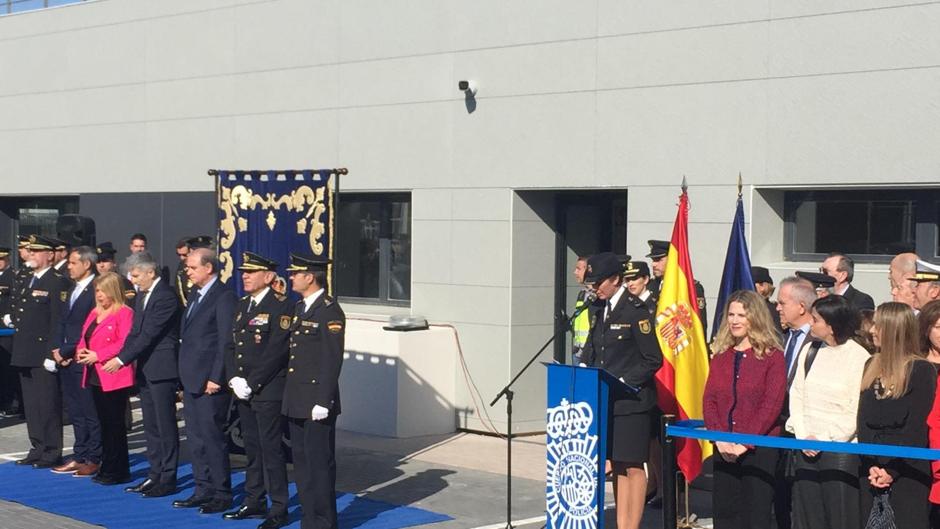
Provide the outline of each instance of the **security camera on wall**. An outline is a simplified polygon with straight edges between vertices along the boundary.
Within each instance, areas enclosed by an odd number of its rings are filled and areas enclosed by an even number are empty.
[[[458,86],[459,90],[466,92],[471,96],[475,96],[477,94],[478,88],[477,82],[472,80],[462,80],[458,82]]]

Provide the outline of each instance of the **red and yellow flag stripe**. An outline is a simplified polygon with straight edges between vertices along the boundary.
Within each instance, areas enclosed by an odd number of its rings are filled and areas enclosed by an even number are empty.
[[[688,194],[683,190],[673,231],[657,307],[656,332],[664,357],[663,367],[656,374],[659,407],[666,413],[676,415],[680,420],[703,418],[702,399],[709,368],[709,359],[704,330],[700,319],[688,244]],[[687,481],[692,481],[700,473],[703,460],[711,454],[711,443],[688,439],[678,439],[677,462]]]

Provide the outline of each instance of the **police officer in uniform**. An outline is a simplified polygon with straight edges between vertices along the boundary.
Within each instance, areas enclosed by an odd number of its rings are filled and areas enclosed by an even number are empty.
[[[650,248],[650,253],[646,256],[651,259],[652,266],[653,278],[650,282],[648,288],[658,300],[662,286],[662,282],[665,271],[670,242],[659,240],[648,240],[648,244]],[[698,280],[694,280],[695,292],[699,309],[699,315],[703,330],[708,328],[707,321],[706,299],[703,286]]]
[[[651,434],[651,413],[656,403],[655,374],[662,364],[662,353],[654,331],[652,316],[644,302],[629,293],[623,280],[624,269],[621,260],[613,253],[601,253],[589,258],[585,280],[604,303],[597,313],[584,350],[587,365],[603,368],[626,385],[612,396],[609,453],[613,475],[618,527],[639,527],[647,484],[644,463],[648,460]]]
[[[96,251],[98,258],[96,265],[98,275],[102,275],[108,272],[115,272],[120,278],[125,298],[125,304],[133,309],[137,291],[127,276],[121,273],[115,261],[116,250],[113,246],[113,242],[108,241],[100,243],[96,247]]]
[[[290,330],[290,356],[282,412],[288,417],[298,494],[303,512],[301,529],[338,529],[335,495],[336,468],[335,453],[335,421],[341,411],[338,381],[343,359],[345,327],[346,323],[344,312],[337,303],[326,295],[327,268],[330,261],[318,260],[314,257],[291,254],[291,262],[287,270],[291,276],[292,289],[303,298],[296,306]]]
[[[246,496],[238,510],[223,514],[223,518],[236,520],[258,517],[267,517],[258,529],[275,529],[288,525],[287,508],[289,499],[286,460],[283,452],[282,439],[285,424],[281,411],[289,351],[289,331],[295,306],[271,288],[278,265],[275,261],[251,252],[244,252],[240,269],[246,294],[237,304],[233,329],[234,347],[227,370],[232,376],[228,383],[238,399],[238,411],[247,459],[245,487]],[[269,512],[266,495],[271,497],[271,507]]]
[[[18,396],[14,390],[18,385],[18,377],[14,368],[10,366],[12,347],[12,336],[0,336],[0,416],[12,416],[14,400],[18,400]],[[14,277],[16,273],[11,266],[11,248],[0,247],[0,316],[10,314],[14,290]],[[0,326],[1,329],[7,326]]]
[[[655,317],[658,298],[648,288],[650,280],[650,271],[648,265],[642,261],[628,261],[625,266],[624,275],[625,283],[630,294],[642,301],[649,311],[651,316]]]
[[[62,396],[51,350],[58,346],[50,338],[58,327],[67,293],[68,281],[52,269],[55,243],[44,236],[30,235],[28,248],[30,261],[33,265],[32,277],[17,303],[12,317],[15,329],[12,364],[21,368],[20,379],[31,449],[26,457],[16,462],[21,465],[29,464],[36,468],[52,468],[61,463],[63,426]]]

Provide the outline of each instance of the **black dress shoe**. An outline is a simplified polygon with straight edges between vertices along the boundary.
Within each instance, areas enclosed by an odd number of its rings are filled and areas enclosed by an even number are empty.
[[[231,508],[231,500],[225,500],[216,498],[206,503],[199,508],[199,514],[210,514],[221,513]]]
[[[290,523],[288,517],[285,513],[285,515],[274,516],[266,519],[265,521],[258,526],[258,529],[278,529],[286,526]]]
[[[175,494],[177,490],[175,485],[164,484],[160,484],[150,488],[142,494],[143,497],[152,498],[163,497]]]
[[[237,510],[223,514],[223,518],[229,520],[239,520],[251,518],[262,518],[267,516],[268,512],[266,508],[259,506],[253,506],[243,505],[237,509]]]
[[[212,500],[208,497],[198,497],[194,495],[182,500],[176,500],[172,502],[173,507],[178,508],[188,508],[199,507],[208,503]]]
[[[99,473],[91,479],[92,481],[102,485],[111,486],[126,483],[130,481],[130,476],[128,475],[121,476],[109,475],[107,474],[103,475]]]
[[[56,461],[44,461],[40,460],[33,463],[32,466],[35,469],[50,469],[59,466],[60,463]]]
[[[149,478],[135,485],[125,488],[124,491],[130,493],[144,493],[151,489],[157,485],[157,483]]]
[[[24,466],[28,465],[31,466],[38,462],[38,459],[31,458],[27,457],[19,460],[16,460],[14,464]]]

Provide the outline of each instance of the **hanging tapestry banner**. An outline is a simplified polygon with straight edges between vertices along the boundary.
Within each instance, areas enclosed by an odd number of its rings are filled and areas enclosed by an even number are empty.
[[[217,194],[219,227],[218,236],[220,279],[234,285],[239,295],[243,294],[241,276],[237,269],[243,261],[243,252],[250,251],[275,260],[278,264],[278,290],[283,288],[290,293],[285,270],[289,263],[289,253],[306,254],[325,259],[333,259],[334,204],[337,175],[331,170],[275,171],[234,171],[220,170],[217,174]],[[327,293],[332,295],[331,279],[327,286]],[[326,277],[332,279],[332,264]]]

